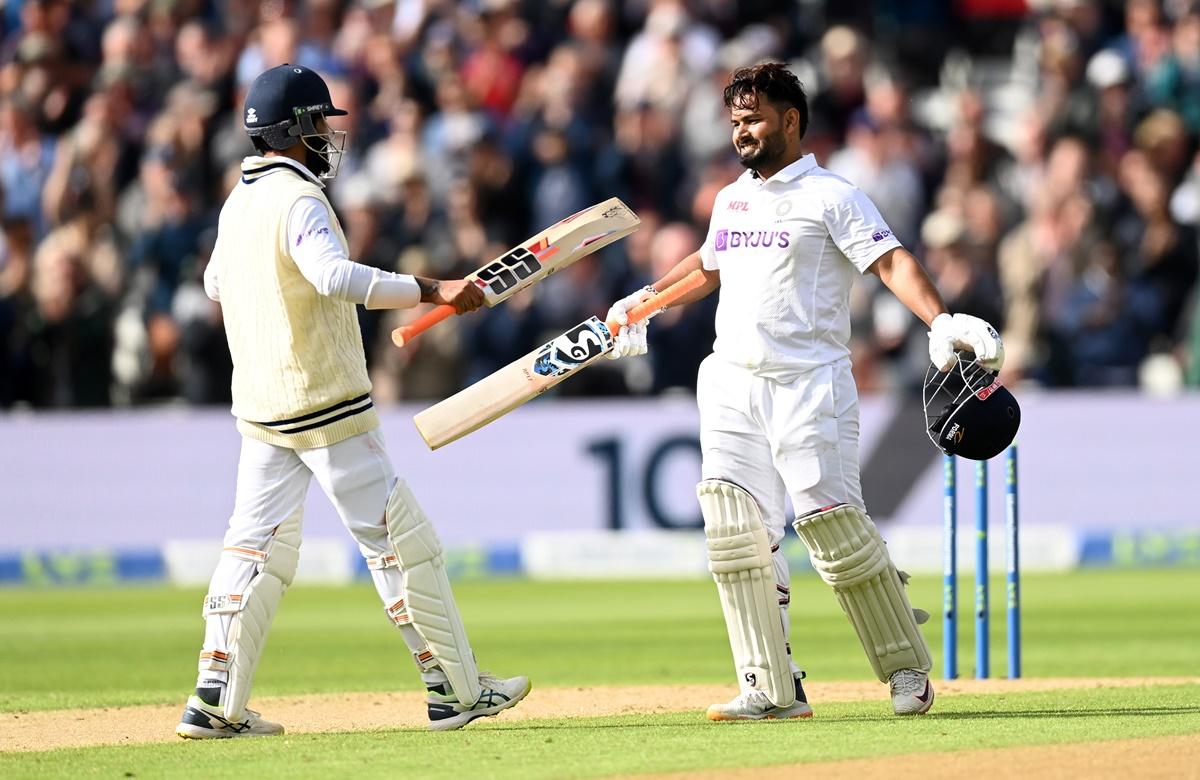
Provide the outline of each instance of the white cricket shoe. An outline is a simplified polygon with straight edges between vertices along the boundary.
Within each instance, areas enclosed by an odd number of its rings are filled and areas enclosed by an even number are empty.
[[[895,715],[925,714],[931,707],[934,700],[934,690],[929,680],[927,672],[913,669],[902,669],[893,673],[888,681]]]
[[[779,719],[808,718],[813,716],[813,712],[807,701],[801,683],[801,677],[795,677],[796,699],[791,705],[780,707],[773,704],[763,691],[753,690],[741,694],[729,702],[722,704],[714,704],[708,707],[706,714],[709,720],[714,721]]]
[[[285,731],[282,725],[263,719],[258,712],[247,709],[243,721],[232,721],[224,717],[224,706],[208,704],[195,694],[188,699],[182,719],[175,729],[178,736],[187,739],[220,739],[238,737],[279,735]]]
[[[427,697],[429,729],[435,731],[459,729],[475,719],[494,715],[519,703],[531,691],[531,682],[524,676],[502,679],[487,673],[480,673],[481,695],[473,706],[462,705],[448,685],[442,685],[430,689]]]

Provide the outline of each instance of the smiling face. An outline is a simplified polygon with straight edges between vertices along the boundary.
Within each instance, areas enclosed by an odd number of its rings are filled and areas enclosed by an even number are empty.
[[[798,132],[799,113],[794,107],[781,111],[767,100],[753,100],[731,107],[732,140],[740,162],[745,167],[760,172],[778,169],[788,152],[789,138],[799,139]]]

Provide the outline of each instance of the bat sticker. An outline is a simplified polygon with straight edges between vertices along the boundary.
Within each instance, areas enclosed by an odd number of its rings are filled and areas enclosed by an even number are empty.
[[[613,345],[613,337],[605,323],[594,317],[547,343],[538,351],[533,368],[535,374],[548,377],[558,376],[568,373],[581,365],[611,349]]]
[[[490,288],[493,293],[501,293],[523,280],[542,268],[537,256],[522,246],[514,249],[501,258],[482,268],[478,273],[478,278],[484,281]]]

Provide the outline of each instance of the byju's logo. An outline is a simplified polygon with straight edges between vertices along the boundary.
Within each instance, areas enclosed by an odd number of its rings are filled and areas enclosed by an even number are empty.
[[[716,233],[714,250],[719,252],[739,248],[788,248],[790,244],[790,237],[786,231],[742,231],[721,229]]]
[[[892,231],[886,229],[884,230],[878,231],[872,234],[873,241],[878,242],[892,235]]]

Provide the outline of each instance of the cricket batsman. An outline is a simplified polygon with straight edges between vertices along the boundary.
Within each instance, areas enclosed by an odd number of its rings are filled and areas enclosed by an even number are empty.
[[[333,106],[327,84],[311,69],[284,64],[263,73],[253,82],[245,101],[243,123],[258,154],[242,160],[242,176],[220,213],[217,242],[203,280],[208,297],[220,302],[233,363],[232,410],[242,437],[234,508],[203,607],[206,626],[196,686],[176,730],[181,737],[199,739],[281,734],[284,728],[247,708],[254,676],[275,612],[296,571],[301,540],[303,501],[314,476],[359,546],[389,619],[398,627],[425,684],[431,730],[458,729],[477,717],[493,715],[518,703],[531,689],[526,676],[503,679],[480,673],[451,591],[438,536],[403,479],[398,479],[390,462],[373,405],[355,307],[403,309],[421,302],[452,305],[460,314],[478,308],[485,298],[478,287],[464,280],[440,281],[387,272],[350,261],[345,235],[324,193],[324,182],[337,174],[346,131],[331,129],[326,118],[348,113]]]
[[[708,708],[711,721],[799,718],[812,716],[788,642],[789,573],[779,547],[785,528],[785,495],[797,514],[792,524],[809,550],[814,568],[832,588],[859,638],[878,680],[888,683],[896,715],[925,713],[933,703],[930,650],[918,627],[928,614],[913,611],[904,589],[905,575],[897,570],[863,503],[858,458],[859,422],[856,388],[851,374],[849,292],[856,275],[874,273],[929,329],[929,355],[940,372],[953,367],[959,349],[971,350],[981,364],[997,371],[1004,357],[1001,341],[989,323],[964,314],[952,315],[917,259],[902,247],[871,201],[855,186],[824,169],[801,147],[809,116],[802,84],[782,64],[768,63],[736,71],[724,92],[736,153],[747,171],[716,196],[706,241],[652,286],[660,290],[700,268],[708,281],[675,305],[696,301],[721,287],[713,351],[699,368],[697,399],[700,414],[703,481],[698,486],[710,564],[722,605],[740,689],[737,698]],[[646,352],[646,324],[623,328],[614,350],[619,356]],[[614,303],[607,318],[625,324],[627,311],[654,291],[648,287]]]

